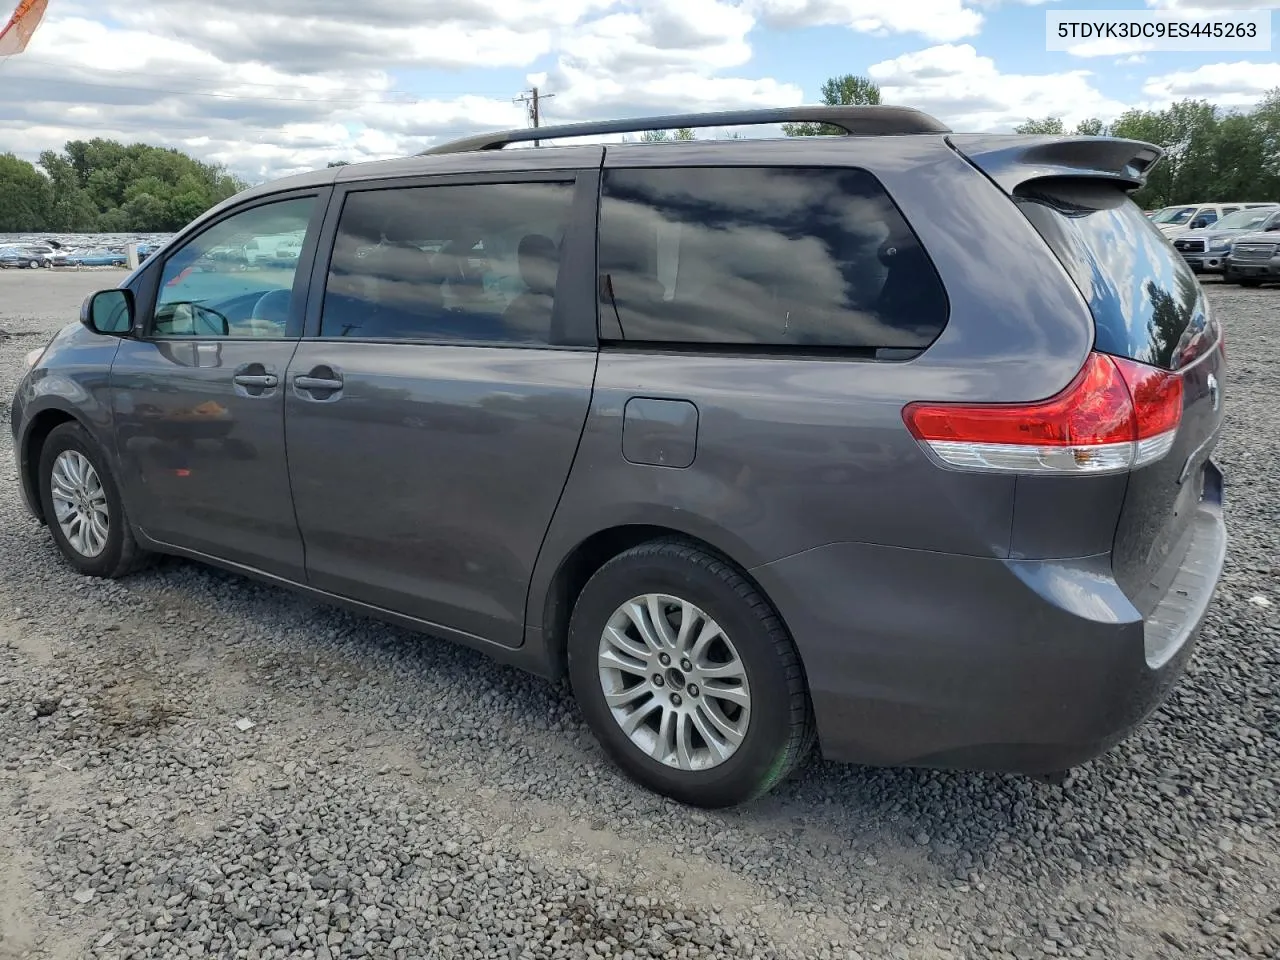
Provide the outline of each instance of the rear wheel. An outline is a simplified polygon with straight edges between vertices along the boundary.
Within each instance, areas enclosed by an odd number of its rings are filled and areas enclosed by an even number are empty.
[[[744,802],[767,792],[791,773],[812,749],[814,737],[812,714],[799,656],[781,621],[761,593],[727,562],[694,545],[666,539],[634,547],[605,564],[584,587],[573,612],[568,643],[570,679],[584,716],[607,753],[628,775],[651,790],[695,806],[722,807]]]
[[[1243,287],[1257,287],[1261,285],[1262,281],[1258,278],[1239,278],[1236,282]]]
[[[82,574],[106,578],[118,578],[135,570],[145,562],[146,556],[135,541],[116,482],[110,472],[105,455],[79,422],[68,422],[52,429],[42,446],[39,459],[39,490],[44,514],[54,541],[67,562]]]

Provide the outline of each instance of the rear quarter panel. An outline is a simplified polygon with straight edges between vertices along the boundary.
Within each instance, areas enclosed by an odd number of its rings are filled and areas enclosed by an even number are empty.
[[[815,142],[800,149],[792,142],[673,144],[609,149],[605,165],[849,165],[867,168],[881,180],[927,249],[948,290],[951,320],[929,350],[907,363],[749,355],[720,351],[603,346],[592,405],[577,459],[535,572],[529,614],[531,627],[538,628],[548,585],[561,560],[588,536],[612,526],[645,522],[700,537],[749,568],[829,543],[858,542],[986,557],[1009,556],[1016,480],[944,470],[928,460],[903,425],[900,409],[911,400],[1012,402],[1044,398],[1063,388],[1077,372],[1093,341],[1092,319],[1078,291],[1035,231],[1004,194],[938,137],[883,137]],[[686,469],[630,464],[622,455],[623,409],[633,396],[693,402],[699,414],[695,459]]]

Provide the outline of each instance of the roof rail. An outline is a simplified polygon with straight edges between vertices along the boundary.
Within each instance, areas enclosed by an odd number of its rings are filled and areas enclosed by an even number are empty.
[[[843,129],[847,135],[860,136],[950,133],[950,129],[934,117],[913,108],[883,105],[867,106],[805,106],[754,109],[587,122],[499,131],[471,136],[437,145],[417,154],[421,156],[500,149],[512,143],[573,137],[690,128],[791,123],[822,123]]]

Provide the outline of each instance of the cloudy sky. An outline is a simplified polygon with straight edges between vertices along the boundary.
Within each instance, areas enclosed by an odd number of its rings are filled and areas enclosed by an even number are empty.
[[[533,83],[555,96],[544,104],[545,122],[817,101],[822,80],[845,71],[870,75],[883,87],[885,101],[920,107],[961,130],[1005,130],[1029,116],[1113,117],[1129,106],[1158,106],[1183,97],[1206,97],[1224,105],[1249,105],[1280,82],[1276,53],[1159,53],[1115,42],[1049,54],[1045,38],[1045,9],[1204,10],[1275,6],[1258,0],[836,0],[155,0],[51,0],[47,16],[25,53],[0,61],[0,149],[31,158],[70,139],[98,136],[176,146],[227,166],[253,182],[342,159],[353,161],[409,154],[438,139],[527,123],[524,107],[512,100]],[[0,0],[4,20],[15,0]]]

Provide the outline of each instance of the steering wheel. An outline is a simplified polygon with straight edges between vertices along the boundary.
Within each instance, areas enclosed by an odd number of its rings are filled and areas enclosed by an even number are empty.
[[[291,291],[284,289],[275,289],[264,294],[255,302],[247,322],[252,325],[268,324],[272,326],[282,328],[286,326],[288,319],[289,308],[291,301]]]

